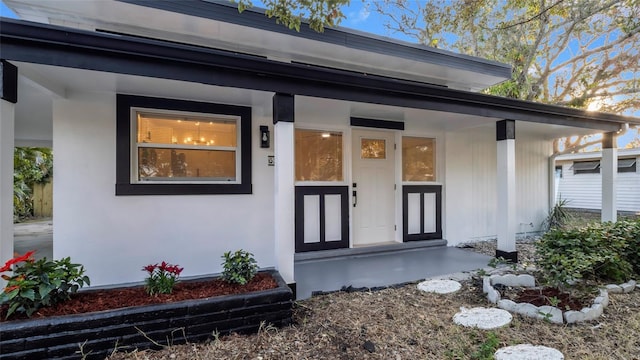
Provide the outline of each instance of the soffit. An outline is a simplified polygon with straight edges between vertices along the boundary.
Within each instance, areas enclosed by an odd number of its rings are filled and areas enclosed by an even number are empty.
[[[308,29],[296,33],[292,31],[281,31],[281,24],[272,31],[247,26],[252,21],[267,26],[264,15],[250,11],[234,16],[228,15],[229,5],[215,4],[199,1],[164,1],[144,2],[129,0],[135,4],[112,0],[88,1],[59,0],[50,2],[35,0],[8,0],[4,1],[23,19],[44,23],[88,30],[101,30],[167,40],[257,55],[285,62],[297,62],[327,67],[331,67],[445,86],[455,89],[476,91],[508,79],[510,70],[508,66],[490,61],[398,41],[346,29],[327,29],[326,34],[310,34]],[[223,20],[201,17],[212,14],[213,10],[227,10],[227,15],[218,17]],[[230,19],[241,19],[245,16],[251,17],[249,21],[231,24]],[[179,10],[203,15],[195,16],[176,12]],[[173,11],[149,7],[162,5]]]

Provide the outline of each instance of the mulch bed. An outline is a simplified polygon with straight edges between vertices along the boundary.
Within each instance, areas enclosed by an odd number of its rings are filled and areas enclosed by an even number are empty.
[[[509,299],[517,303],[529,303],[535,306],[553,306],[563,310],[574,310],[579,311],[583,308],[590,306],[590,302],[595,296],[590,299],[584,296],[578,296],[562,291],[557,288],[550,287],[538,288],[529,288],[511,287],[498,285],[494,287],[500,292],[502,298]]]
[[[68,315],[143,305],[167,303],[193,299],[199,299],[225,295],[245,293],[276,288],[277,284],[274,278],[268,273],[258,273],[250,282],[245,285],[230,284],[221,279],[216,279],[204,281],[196,281],[180,282],[175,286],[172,294],[162,294],[154,296],[149,296],[142,286],[81,292],[72,295],[71,299],[54,307],[45,307],[33,314],[31,318],[40,318],[53,316]],[[7,305],[1,305],[0,310],[0,322],[6,321]],[[9,320],[28,319],[24,314],[14,314]]]

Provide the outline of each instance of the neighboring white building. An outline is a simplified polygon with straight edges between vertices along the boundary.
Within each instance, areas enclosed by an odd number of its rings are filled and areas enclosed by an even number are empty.
[[[603,155],[600,151],[560,155],[556,159],[556,197],[568,200],[567,206],[572,208],[601,210],[602,201],[602,181],[600,161]],[[633,149],[619,149],[618,154],[616,187],[617,209],[621,211],[640,212],[640,148]]]
[[[221,272],[220,257],[225,251],[243,249],[252,252],[261,266],[277,268],[287,282],[295,284],[295,253],[418,241],[454,245],[497,235],[499,256],[515,257],[515,233],[536,231],[548,212],[552,174],[548,163],[554,137],[605,132],[610,138],[627,123],[640,124],[640,119],[484,95],[477,91],[510,78],[509,65],[339,28],[316,33],[304,26],[299,33],[287,29],[254,10],[238,13],[236,4],[194,0],[158,1],[120,0],[78,1],[4,0],[23,20],[1,19],[0,45],[2,88],[0,138],[0,263],[13,256],[11,196],[13,145],[52,145],[54,154],[54,258],[69,257],[85,266],[94,286],[143,280],[142,265],[164,260],[184,266],[184,277]],[[611,198],[612,184],[608,181],[601,191]],[[615,216],[615,208],[602,216]]]

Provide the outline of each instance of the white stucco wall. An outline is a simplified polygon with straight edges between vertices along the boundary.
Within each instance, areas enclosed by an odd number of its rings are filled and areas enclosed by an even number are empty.
[[[445,193],[445,236],[450,246],[471,241],[496,237],[496,208],[497,196],[496,179],[497,147],[495,137],[495,125],[489,125],[453,132],[446,132]],[[538,231],[548,211],[547,196],[548,190],[547,171],[547,160],[551,150],[551,143],[536,136],[519,131],[516,124],[516,222],[516,232],[521,235],[527,232]]]
[[[259,125],[269,125],[273,134],[270,109],[254,108],[252,125],[253,143],[253,195],[131,196],[115,196],[116,97],[114,93],[70,93],[67,99],[53,101],[53,132],[55,180],[54,197],[54,258],[70,256],[73,262],[85,264],[93,285],[114,284],[142,281],[146,274],[140,269],[147,264],[165,261],[184,266],[183,277],[221,272],[221,255],[226,251],[241,249],[253,252],[260,267],[275,266],[273,230],[273,167],[267,167],[267,155],[272,155],[273,149],[259,149]]]

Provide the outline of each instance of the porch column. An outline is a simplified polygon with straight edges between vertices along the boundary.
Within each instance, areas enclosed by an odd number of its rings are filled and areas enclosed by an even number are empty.
[[[497,217],[496,221],[497,235],[497,244],[496,257],[502,257],[513,262],[517,262],[517,255],[515,239],[516,229],[516,207],[515,152],[515,120],[501,120],[496,123],[497,155]]]
[[[616,183],[618,162],[617,153],[617,143],[616,134],[612,132],[603,134],[602,147],[602,157],[600,166],[601,170],[602,186],[602,196],[601,217],[601,221],[605,222],[609,221],[613,222],[617,222],[617,204]]]
[[[275,193],[275,252],[277,269],[285,280],[295,292],[294,264],[295,242],[294,211],[295,199],[294,168],[294,95],[277,93],[273,98],[274,147],[275,163],[274,181]]]
[[[15,104],[17,101],[17,80],[18,72],[17,67],[9,63],[4,60],[0,60],[0,75],[1,79],[0,94],[0,211],[0,266],[13,257],[14,248],[13,245],[13,176],[14,166],[13,162],[14,148]],[[4,280],[0,280],[0,287],[4,287]]]

